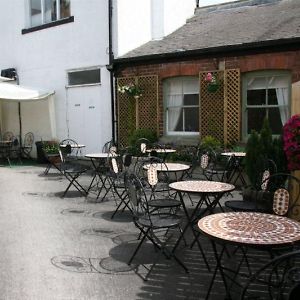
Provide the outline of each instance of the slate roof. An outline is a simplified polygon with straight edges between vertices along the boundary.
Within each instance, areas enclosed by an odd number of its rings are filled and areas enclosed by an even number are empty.
[[[243,0],[239,1],[216,5],[197,9],[194,16],[188,20],[186,24],[161,40],[151,41],[129,52],[118,59],[120,61],[132,58],[142,58],[172,54],[176,55],[185,52],[193,51],[201,49],[203,52],[207,51],[228,48],[237,49],[247,45],[251,45],[274,41],[288,41],[300,38],[300,0]]]

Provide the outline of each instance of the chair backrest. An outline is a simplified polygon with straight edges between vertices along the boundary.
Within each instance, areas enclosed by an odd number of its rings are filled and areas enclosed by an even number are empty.
[[[135,145],[137,154],[139,156],[143,156],[147,155],[147,150],[150,148],[151,144],[149,140],[145,138],[141,138],[137,140]]]
[[[290,174],[286,173],[275,173],[266,178],[262,185],[265,188],[264,191],[268,191],[272,195],[273,199],[272,205],[273,213],[283,216],[293,214],[297,215],[296,211],[300,209],[300,203],[298,203],[300,199],[300,180],[296,177]]]
[[[12,141],[14,136],[14,134],[12,132],[8,131],[4,133],[2,137],[3,140],[6,141]]]
[[[111,147],[112,145],[113,147],[113,141],[111,140],[109,141],[108,141],[103,145],[102,150],[103,153],[108,153]]]
[[[80,149],[79,149],[77,141],[76,141],[72,139],[64,139],[59,143],[60,147],[61,150],[64,156],[67,157],[72,155],[73,157],[77,157]]]
[[[29,132],[25,134],[23,141],[23,145],[27,147],[29,147],[33,145],[34,140],[34,136],[32,132]]]
[[[149,219],[150,223],[151,221],[149,210],[148,201],[146,192],[145,192],[143,184],[140,178],[134,174],[130,174],[127,179],[126,183],[128,196],[129,198],[129,202],[134,218],[137,219],[141,217],[145,217]]]
[[[241,300],[250,299],[282,299],[295,300],[299,299],[300,289],[300,282],[299,278],[300,268],[300,251],[298,250],[286,253],[276,257],[266,263],[256,272],[249,278],[242,291],[240,298]]]

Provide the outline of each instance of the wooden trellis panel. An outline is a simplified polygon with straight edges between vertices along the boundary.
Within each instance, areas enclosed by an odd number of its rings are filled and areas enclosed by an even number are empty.
[[[129,118],[134,125],[134,129],[140,128],[144,128],[151,129],[158,132],[158,77],[155,75],[150,75],[148,76],[122,77],[117,79],[117,85],[120,86],[128,85],[130,83],[134,83],[138,85],[143,91],[142,96],[137,100],[134,99],[126,94],[124,94],[117,92],[118,121],[118,138],[120,143],[124,145],[128,145],[128,136],[130,131],[129,124],[130,123]],[[130,111],[130,101],[133,105],[133,111]],[[138,115],[136,112],[136,108],[138,108]],[[138,101],[138,105],[136,105],[135,101]],[[138,121],[137,123],[136,116],[138,116]]]
[[[200,122],[200,134],[202,138],[209,135],[214,137],[220,141],[224,141],[224,77],[224,71],[211,71],[212,75],[217,77],[219,81],[220,85],[219,89],[213,93],[208,91],[208,84],[205,80],[205,76],[206,76],[208,72],[200,72],[199,77],[200,75],[200,108],[199,112],[200,114],[199,118]]]
[[[224,99],[224,142],[225,144],[234,142],[238,142],[240,139],[240,128],[241,124],[240,119],[241,119],[240,82],[240,69],[229,69],[225,71]]]
[[[207,91],[208,83],[204,80],[208,72],[200,72],[200,129],[201,138],[210,135],[214,137],[225,144],[239,141],[240,137],[240,113],[241,115],[240,106],[240,73],[239,69],[230,69],[222,71],[211,71],[212,75],[218,78],[220,85],[219,89],[214,93]]]
[[[143,89],[143,95],[139,99],[139,107],[138,105],[139,111],[139,128],[145,128],[150,129],[158,133],[158,76],[154,75],[148,76],[142,76],[138,77],[138,82],[139,86]]]

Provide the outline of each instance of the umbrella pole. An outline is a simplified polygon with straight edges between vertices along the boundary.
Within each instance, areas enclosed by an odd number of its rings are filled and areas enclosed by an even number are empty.
[[[19,137],[20,144],[20,148],[21,150],[22,142],[22,126],[21,111],[21,104],[22,103],[18,102],[18,106],[19,122],[19,132],[20,136]]]

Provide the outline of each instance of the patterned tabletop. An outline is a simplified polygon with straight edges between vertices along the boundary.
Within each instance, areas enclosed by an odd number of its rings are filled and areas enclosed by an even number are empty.
[[[231,184],[219,182],[212,181],[192,180],[190,181],[180,181],[169,184],[170,188],[174,189],[178,191],[188,192],[195,193],[214,193],[229,192],[234,190],[235,186]]]
[[[222,153],[221,154],[221,155],[226,156],[231,156],[233,155],[237,157],[245,157],[246,155],[246,153],[244,152],[224,152]]]
[[[162,164],[160,163],[156,163],[158,164],[153,164],[155,168],[159,171],[165,172],[166,171],[171,172],[175,172],[184,171],[190,169],[190,166],[185,164],[175,163],[166,163]],[[149,169],[150,164],[146,164],[144,167],[146,170]]]
[[[149,152],[156,151],[158,153],[174,153],[177,151],[174,149],[148,149],[145,151]]]
[[[86,147],[85,145],[81,144],[70,144],[71,146],[71,148],[80,148],[78,149]],[[62,148],[68,146],[65,144],[61,144],[60,147]]]
[[[300,240],[300,223],[288,218],[269,214],[246,212],[231,212],[227,213],[220,213],[207,216],[199,220],[198,225],[199,229],[206,234],[215,238],[225,241],[251,245],[270,246],[278,246],[295,242]]]
[[[114,155],[107,153],[89,153],[91,154],[86,154],[85,157],[89,158],[98,159],[107,158],[109,157],[116,156],[118,155]]]

